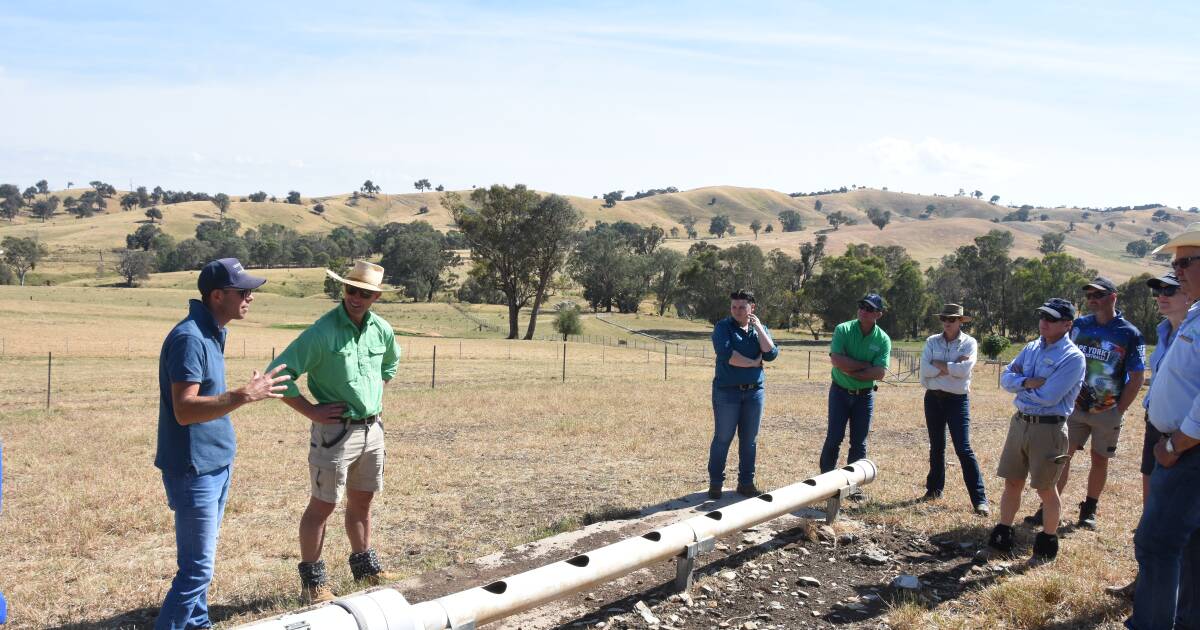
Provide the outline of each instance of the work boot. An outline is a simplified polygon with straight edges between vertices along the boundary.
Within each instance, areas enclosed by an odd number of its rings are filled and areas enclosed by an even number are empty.
[[[1096,503],[1090,499],[1080,503],[1080,513],[1078,523],[1079,526],[1089,529],[1095,529],[1097,524],[1096,515]]]
[[[921,501],[933,501],[941,499],[944,493],[940,490],[935,490],[931,489],[926,491],[924,495],[922,496]]]
[[[993,558],[999,556],[1006,556],[1011,554],[1014,546],[1013,535],[1013,530],[1011,526],[1001,524],[997,524],[991,532],[988,539],[987,545],[975,555],[975,561],[981,563],[989,562]]]
[[[991,512],[989,506],[986,501],[975,505],[974,508],[974,513],[979,516],[986,517],[990,516]]]
[[[741,495],[748,497],[755,497],[764,494],[754,485],[753,481],[749,483],[740,483],[737,485],[736,492]]]
[[[1043,525],[1043,507],[1039,506],[1038,510],[1032,515],[1026,517],[1022,520],[1029,525],[1039,527]]]
[[[303,605],[311,605],[317,603],[332,601],[336,597],[328,585],[328,579],[325,564],[322,559],[311,563],[302,562],[297,565],[301,580],[301,587],[300,598]]]
[[[710,482],[710,484],[707,493],[708,498],[712,500],[717,500],[721,499],[723,492],[723,485],[719,482]]]
[[[1042,532],[1037,534],[1033,547],[1033,552],[1028,564],[1033,567],[1052,562],[1056,559],[1058,551],[1059,543],[1057,535],[1052,535]]]
[[[353,577],[357,582],[371,586],[377,586],[398,581],[400,579],[398,575],[382,570],[374,548],[362,552],[349,554],[349,563]]]

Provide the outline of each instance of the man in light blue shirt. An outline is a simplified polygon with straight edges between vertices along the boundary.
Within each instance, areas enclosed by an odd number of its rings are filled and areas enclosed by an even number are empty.
[[[988,548],[982,553],[985,559],[995,552],[1010,554],[1013,547],[1013,525],[1028,474],[1030,486],[1036,490],[1043,503],[1044,517],[1043,531],[1037,535],[1030,564],[1039,564],[1055,560],[1058,549],[1057,529],[1060,511],[1060,499],[1056,484],[1067,454],[1066,418],[1071,414],[1084,377],[1086,361],[1084,355],[1068,336],[1076,314],[1073,303],[1054,297],[1038,308],[1040,338],[1027,344],[1005,368],[1001,378],[1001,387],[1016,395],[1014,401],[1017,411],[1012,417],[998,468],[998,475],[1006,480],[1000,504],[1000,521],[989,535]]]
[[[1149,493],[1135,536],[1135,553],[1139,568],[1133,611],[1124,625],[1136,630],[1179,627],[1200,627],[1200,534],[1200,447],[1200,383],[1200,305],[1193,304],[1177,331],[1170,347],[1155,372],[1148,420],[1163,434],[1153,451],[1157,464],[1151,475]],[[1200,223],[1195,223],[1159,249],[1175,255],[1172,264],[1181,288],[1193,302],[1200,297]]]

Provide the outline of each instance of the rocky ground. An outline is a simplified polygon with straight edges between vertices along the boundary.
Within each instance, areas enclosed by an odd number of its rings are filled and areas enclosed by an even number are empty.
[[[895,606],[907,602],[954,611],[959,594],[991,582],[1000,574],[1022,568],[1021,562],[994,562],[984,565],[972,562],[990,522],[930,537],[845,517],[828,526],[819,510],[807,509],[718,540],[714,550],[699,557],[693,587],[686,593],[674,592],[675,561],[648,567],[596,588],[499,622],[492,627],[532,629],[557,628],[651,629],[722,628],[757,630],[815,627],[885,628],[897,626]],[[704,507],[680,505],[649,518],[577,533],[565,541],[548,539],[439,573],[435,581],[418,579],[400,587],[412,601],[423,601],[567,557],[637,533],[655,521],[675,520]]]

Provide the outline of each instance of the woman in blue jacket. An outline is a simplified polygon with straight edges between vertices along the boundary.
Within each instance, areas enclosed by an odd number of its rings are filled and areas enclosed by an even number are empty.
[[[715,423],[714,434],[710,449],[708,469],[710,483],[708,497],[715,500],[721,498],[725,476],[724,470],[729,449],[736,432],[739,439],[739,464],[737,492],[745,496],[756,496],[762,493],[754,485],[756,445],[764,399],[763,385],[764,381],[763,362],[775,360],[779,352],[767,329],[755,314],[755,297],[751,291],[739,290],[731,294],[730,317],[717,322],[711,335],[716,358],[712,394]]]

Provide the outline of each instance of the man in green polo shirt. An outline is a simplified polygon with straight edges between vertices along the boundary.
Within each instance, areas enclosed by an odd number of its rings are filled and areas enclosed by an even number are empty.
[[[383,267],[359,260],[344,279],[328,269],[327,274],[345,286],[341,303],[310,326],[272,362],[271,367],[282,364],[284,373],[292,376],[283,401],[312,422],[309,457],[311,497],[300,523],[301,562],[298,567],[302,582],[301,598],[306,604],[334,599],[321,555],[326,523],[344,493],[346,497],[345,525],[352,552],[349,559],[353,579],[371,586],[395,580],[395,576],[382,571],[377,554],[370,546],[370,507],[374,494],[382,490],[385,452],[384,435],[381,419],[383,386],[396,375],[399,353],[390,324],[369,310],[382,291]],[[295,385],[298,376],[308,373],[308,388],[316,403],[310,402]]]
[[[849,463],[866,457],[866,444],[872,416],[875,381],[883,378],[890,359],[891,342],[889,337],[876,323],[883,313],[884,305],[882,297],[870,292],[858,301],[857,318],[838,325],[834,332],[830,347],[832,378],[828,401],[828,428],[819,463],[822,474],[837,467],[841,443],[845,437],[847,423],[850,429]]]

